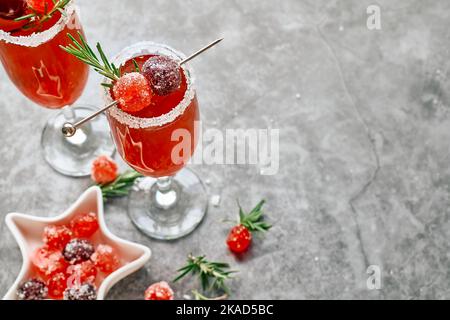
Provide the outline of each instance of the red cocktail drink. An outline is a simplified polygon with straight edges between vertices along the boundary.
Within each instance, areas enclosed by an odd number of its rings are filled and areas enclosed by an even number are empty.
[[[199,118],[198,104],[195,92],[190,98],[184,102],[188,87],[188,82],[185,72],[181,68],[182,79],[180,87],[175,91],[166,96],[155,96],[148,107],[134,114],[129,114],[137,122],[141,122],[138,126],[128,122],[129,118],[118,109],[108,114],[111,130],[119,153],[126,162],[137,171],[146,176],[157,177],[171,176],[181,170],[191,156],[195,148],[196,139],[195,134],[195,123]],[[181,162],[171,156],[179,141],[173,141],[172,136],[173,132],[181,129],[188,133],[190,148],[185,148],[189,154],[182,154],[183,161]],[[128,60],[121,69],[122,73],[134,72],[134,65],[132,60]],[[173,119],[164,117],[179,106],[183,102],[183,110]],[[140,67],[153,55],[145,55],[134,58]]]
[[[170,70],[182,79],[173,90],[159,90],[151,80],[153,95],[148,105],[136,112],[123,111],[120,104],[107,110],[107,116],[116,148],[126,163],[146,177],[137,182],[129,196],[128,214],[135,225],[148,236],[159,239],[176,239],[188,234],[198,226],[206,213],[208,200],[204,186],[197,175],[184,167],[192,155],[197,143],[196,128],[199,118],[199,109],[192,71],[188,66],[178,64],[185,57],[170,47],[149,42],[142,42],[125,49],[113,61],[116,65],[121,66],[122,80],[133,73],[139,75],[136,69],[147,77],[146,67],[152,59],[170,59],[176,66]],[[105,89],[106,104],[121,97],[115,97],[114,93],[119,91],[117,81],[112,90]],[[157,73],[152,74],[157,77]]]
[[[72,1],[66,2],[61,0],[51,2],[61,10],[44,11],[44,17],[15,21],[16,18],[25,16],[31,13],[37,14],[35,10],[29,7],[29,3],[22,0],[2,0],[0,7],[0,59],[9,77],[19,90],[32,101],[44,107],[54,109],[65,108],[60,112],[56,112],[48,121],[42,134],[41,143],[45,159],[57,171],[66,175],[76,177],[89,175],[92,162],[99,154],[111,155],[114,151],[105,117],[100,117],[83,128],[75,136],[70,139],[61,138],[61,129],[65,122],[72,121],[85,117],[97,109],[93,106],[71,106],[80,97],[87,82],[89,71],[88,66],[73,56],[63,51],[59,46],[66,46],[70,41],[68,34],[75,36],[83,31],[77,12],[77,8]],[[36,0],[35,4],[42,4]]]
[[[67,45],[70,40],[67,36],[68,32],[75,36],[77,32],[83,32],[79,19],[74,10],[69,17],[62,17],[59,12],[43,24],[39,29],[24,30],[20,29],[12,32],[0,44],[0,59],[9,77],[20,91],[31,100],[40,105],[49,108],[61,108],[72,104],[80,97],[87,82],[89,69],[87,65],[60,49],[60,45]],[[33,32],[40,32],[37,36],[31,34]]]

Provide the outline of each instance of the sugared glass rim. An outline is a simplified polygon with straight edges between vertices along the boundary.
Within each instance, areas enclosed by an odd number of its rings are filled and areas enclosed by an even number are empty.
[[[54,38],[58,33],[62,31],[69,22],[73,14],[77,9],[73,0],[64,8],[65,14],[61,14],[61,17],[55,25],[48,29],[44,31],[37,33],[33,33],[27,36],[14,36],[9,32],[4,31],[0,29],[0,41],[4,41],[7,43],[28,47],[37,47],[44,43],[45,43]]]
[[[194,86],[195,80],[193,70],[185,65],[181,66],[187,82],[187,87],[183,98],[177,106],[173,108],[167,113],[157,117],[145,118],[137,117],[129,114],[123,111],[117,106],[112,107],[106,112],[111,116],[121,123],[133,128],[140,128],[159,127],[172,122],[182,115],[195,97],[195,90]],[[119,67],[129,60],[143,55],[154,54],[164,55],[181,60],[187,58],[184,54],[174,49],[169,46],[148,41],[143,41],[130,46],[124,49],[116,56],[111,61]],[[109,104],[113,102],[109,88],[104,88],[104,95],[105,103]],[[104,82],[111,83],[111,79],[104,79]]]

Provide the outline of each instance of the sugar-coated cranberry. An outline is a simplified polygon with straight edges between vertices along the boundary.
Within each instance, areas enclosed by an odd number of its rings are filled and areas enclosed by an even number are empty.
[[[150,82],[153,92],[161,96],[167,95],[173,92],[179,88],[181,84],[182,80],[180,70],[180,65],[174,60],[166,56],[159,56],[154,56],[148,59],[142,68],[142,73],[147,79]]]
[[[118,80],[116,82],[113,87],[113,91],[114,97],[118,102],[121,109],[126,112],[137,112],[149,106],[152,100],[153,94],[149,83],[145,77],[141,74],[136,72],[132,72],[124,75]]]
[[[117,255],[112,247],[108,245],[101,245],[103,244],[97,246],[96,250],[91,257],[91,259],[97,268],[101,271],[105,273],[110,273],[114,271],[118,268],[119,264],[119,259]]]
[[[69,266],[67,269],[67,273],[69,277],[69,283],[73,285],[78,285],[84,283],[94,283],[97,275],[97,269],[91,261],[84,261],[84,262],[74,265]]]
[[[43,240],[46,245],[51,249],[62,249],[70,240],[72,236],[72,231],[65,226],[59,226],[51,225],[44,228]]]
[[[174,296],[174,292],[173,291],[170,287],[167,282],[163,281],[160,282],[156,283],[147,288],[147,289],[144,296],[146,301],[147,300],[173,300]]]
[[[32,262],[40,274],[46,277],[48,277],[56,273],[65,272],[68,265],[60,251],[56,250],[49,249],[48,247],[44,247],[37,249],[32,257]]]
[[[232,252],[238,253],[242,253],[248,250],[252,240],[252,236],[250,232],[246,227],[242,225],[239,225],[232,228],[227,238],[227,244],[229,248]]]
[[[92,284],[86,283],[88,284],[84,284],[67,288],[64,293],[64,300],[96,300],[97,296],[96,288]]]
[[[89,241],[82,239],[73,239],[66,245],[62,253],[66,261],[67,261],[71,264],[77,264],[89,260],[91,256],[94,252],[94,247]]]
[[[36,279],[32,279],[27,281],[20,286],[17,291],[17,296],[19,300],[41,300],[46,299],[48,295],[48,291],[47,287],[43,281]]]
[[[108,156],[103,155],[95,159],[92,165],[91,172],[91,176],[94,181],[98,184],[104,185],[113,182],[117,178],[118,174],[118,167],[116,163]]]
[[[25,0],[1,0],[0,3],[0,18],[9,20],[13,20],[20,17],[25,15],[26,7],[27,5]]]
[[[86,214],[80,215],[73,219],[70,223],[70,227],[75,237],[82,238],[89,238],[98,230],[99,226],[97,216],[95,213],[91,212]]]
[[[27,3],[29,7],[30,7],[35,11],[39,13],[47,13],[51,11],[54,7],[54,3],[53,0],[26,0]]]
[[[48,292],[50,297],[54,299],[61,299],[63,298],[63,294],[65,290],[67,287],[67,275],[64,273],[56,273],[49,278],[47,282]]]

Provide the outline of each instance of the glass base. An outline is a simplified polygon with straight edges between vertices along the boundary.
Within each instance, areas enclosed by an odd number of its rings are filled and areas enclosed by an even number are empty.
[[[41,139],[41,146],[46,160],[51,167],[58,172],[67,176],[76,177],[90,176],[92,161],[100,155],[113,155],[115,148],[111,140],[109,127],[105,115],[100,115],[88,123],[79,128],[74,136],[69,138],[64,137],[61,131],[62,126],[68,121],[65,115],[66,110],[62,110],[49,119],[43,131]],[[98,110],[96,107],[83,105],[84,106],[71,106],[70,113],[75,114],[75,119],[71,119],[70,122],[75,122],[89,115]]]
[[[138,179],[129,195],[128,208],[128,213],[132,221],[139,230],[149,237],[164,240],[171,240],[180,238],[189,234],[201,223],[207,211],[208,201],[206,190],[202,182],[196,174],[188,169],[183,169],[176,175],[172,179],[169,191],[162,193],[156,179],[148,177]]]

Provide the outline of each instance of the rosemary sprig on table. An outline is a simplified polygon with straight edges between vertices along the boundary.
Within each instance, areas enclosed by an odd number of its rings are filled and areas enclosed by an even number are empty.
[[[87,43],[82,34],[79,31],[78,34],[80,41],[76,40],[71,34],[67,34],[73,43],[65,47],[59,46],[68,53],[73,55],[85,63],[93,67],[95,71],[109,79],[115,81],[119,79],[121,75],[120,70],[113,64],[115,63],[110,63],[103,50],[99,42],[96,46],[99,56],[100,54],[100,60],[98,57]],[[106,87],[110,87],[113,85],[105,82],[101,84]]]
[[[230,291],[225,282],[227,280],[231,278],[231,274],[238,271],[229,270],[230,266],[226,263],[218,262],[211,262],[207,260],[205,256],[200,256],[196,257],[192,255],[188,255],[187,264],[183,267],[176,271],[180,273],[173,281],[175,282],[183,278],[189,274],[194,275],[198,275],[203,290],[215,290],[222,291],[229,295]]]
[[[269,230],[272,226],[272,225],[262,220],[263,216],[262,208],[265,203],[265,200],[261,200],[247,215],[243,210],[241,206],[238,201],[239,211],[239,223],[245,227],[250,231],[253,232],[257,231],[261,232],[265,232]]]
[[[38,24],[41,24],[48,20],[58,11],[63,15],[66,15],[64,10],[67,5],[72,1],[70,0],[52,0],[54,4],[53,8],[49,11],[46,3],[45,12],[44,14],[34,11],[32,8],[32,13],[26,15],[15,19],[17,21],[30,20],[30,22],[23,26],[22,29],[27,29],[32,27]]]
[[[104,200],[105,200],[117,197],[127,196],[136,179],[137,179],[143,176],[135,171],[127,171],[119,176],[115,181],[109,184],[105,185],[100,185],[102,192]]]

